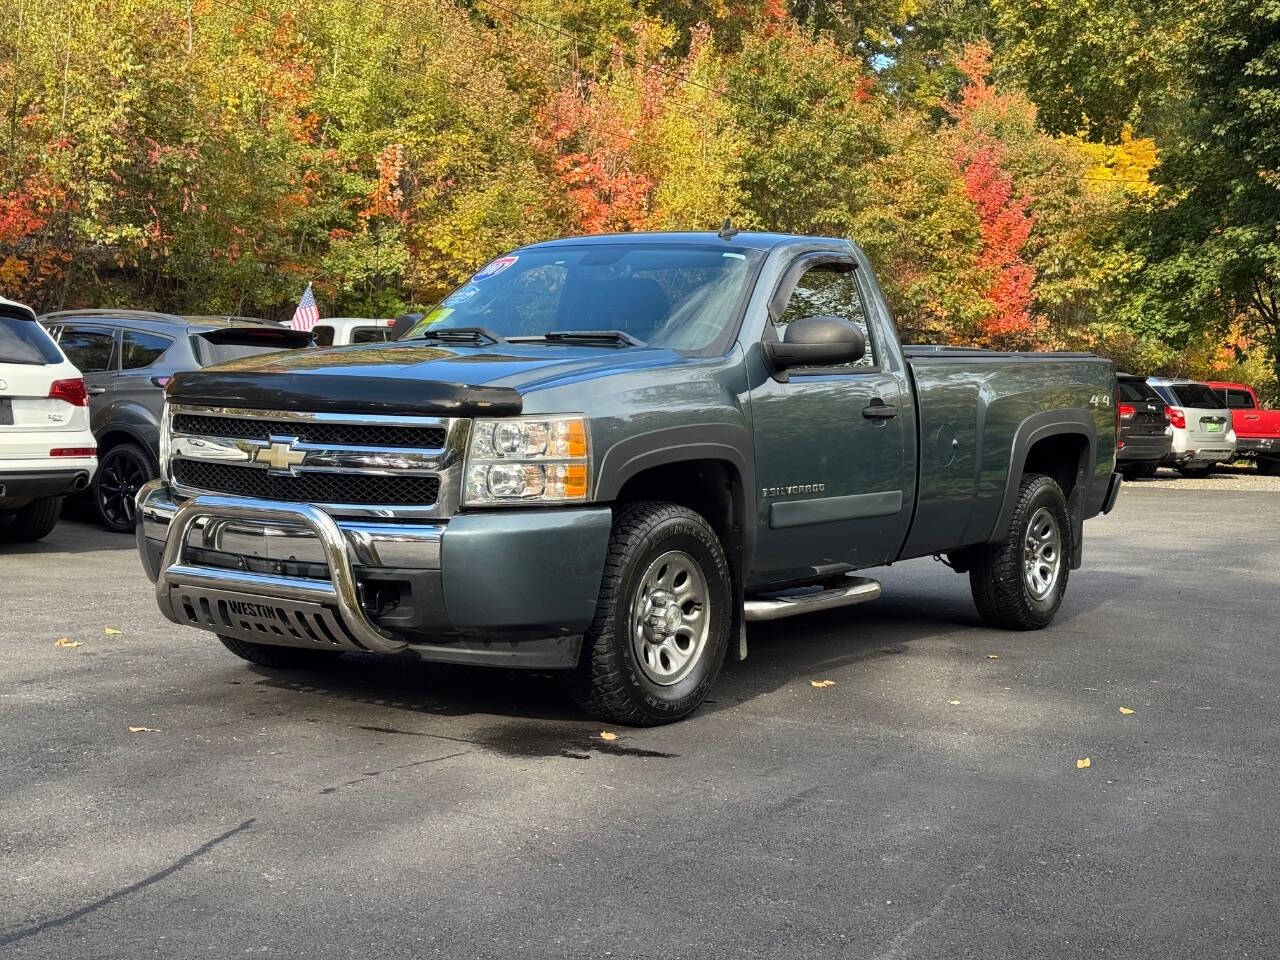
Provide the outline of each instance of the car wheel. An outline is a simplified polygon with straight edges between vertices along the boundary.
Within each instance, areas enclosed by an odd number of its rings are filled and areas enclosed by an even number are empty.
[[[1157,474],[1160,465],[1160,461],[1147,461],[1142,464],[1142,468],[1138,475],[1144,478],[1154,478]]]
[[[61,513],[62,498],[58,497],[37,499],[12,514],[5,523],[0,524],[0,540],[11,542],[32,542],[40,540],[51,532],[56,525]]]
[[[100,456],[99,466],[92,483],[94,505],[101,524],[110,531],[130,534],[135,528],[136,510],[135,498],[139,489],[156,475],[149,456],[142,447],[131,443],[122,443],[110,448]]]
[[[1056,481],[1042,474],[1025,474],[1022,479],[1013,516],[1003,540],[982,550],[970,570],[971,592],[980,615],[989,625],[1020,630],[1041,629],[1053,620],[1065,594],[1069,573],[1071,527],[1065,498]]]
[[[729,568],[722,546],[705,519],[684,507],[659,503],[636,503],[621,507],[615,515],[595,618],[586,634],[580,665],[570,680],[571,693],[582,708],[606,720],[642,727],[683,719],[703,702],[723,663],[730,633],[732,593]]]
[[[340,656],[343,651],[259,644],[223,635],[217,636],[225,647],[237,656],[254,664],[275,668],[294,668],[325,665]]]
[[[1280,459],[1268,458],[1259,458],[1257,462],[1257,469],[1260,474],[1270,476],[1280,476]]]

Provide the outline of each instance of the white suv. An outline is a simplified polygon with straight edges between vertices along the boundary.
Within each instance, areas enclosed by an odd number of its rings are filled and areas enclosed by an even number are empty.
[[[35,314],[26,306],[0,297],[0,541],[35,541],[50,533],[58,519],[62,496],[87,489],[96,467],[96,444],[89,425],[87,389],[80,373],[36,320]]]

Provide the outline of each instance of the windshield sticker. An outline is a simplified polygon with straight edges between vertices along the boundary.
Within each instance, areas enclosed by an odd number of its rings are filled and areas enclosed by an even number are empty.
[[[417,323],[408,333],[404,335],[404,339],[409,339],[419,335],[435,323],[445,319],[454,312],[452,308],[442,306],[435,309]]]
[[[472,280],[477,281],[484,280],[497,275],[509,268],[517,262],[518,257],[514,255],[507,255],[493,260],[473,276]]]
[[[479,292],[480,288],[473,283],[469,283],[453,293],[441,302],[445,305],[453,306],[462,304],[470,300]]]

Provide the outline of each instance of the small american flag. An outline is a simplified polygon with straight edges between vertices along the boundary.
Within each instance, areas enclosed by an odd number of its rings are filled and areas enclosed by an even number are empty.
[[[309,331],[316,325],[319,317],[317,304],[313,293],[312,286],[309,282],[289,324],[294,330]]]

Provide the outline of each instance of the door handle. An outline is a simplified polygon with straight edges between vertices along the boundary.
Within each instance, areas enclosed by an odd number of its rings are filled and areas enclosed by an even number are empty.
[[[87,393],[92,396],[98,396],[106,393],[106,388],[101,386],[89,386],[87,389]]]
[[[1248,415],[1248,414],[1244,416],[1244,420],[1255,421],[1260,419],[1260,415],[1256,414]]]
[[[887,419],[896,417],[898,412],[896,405],[891,404],[887,404],[879,398],[873,398],[869,404],[862,409],[862,414],[865,418],[872,419]]]

